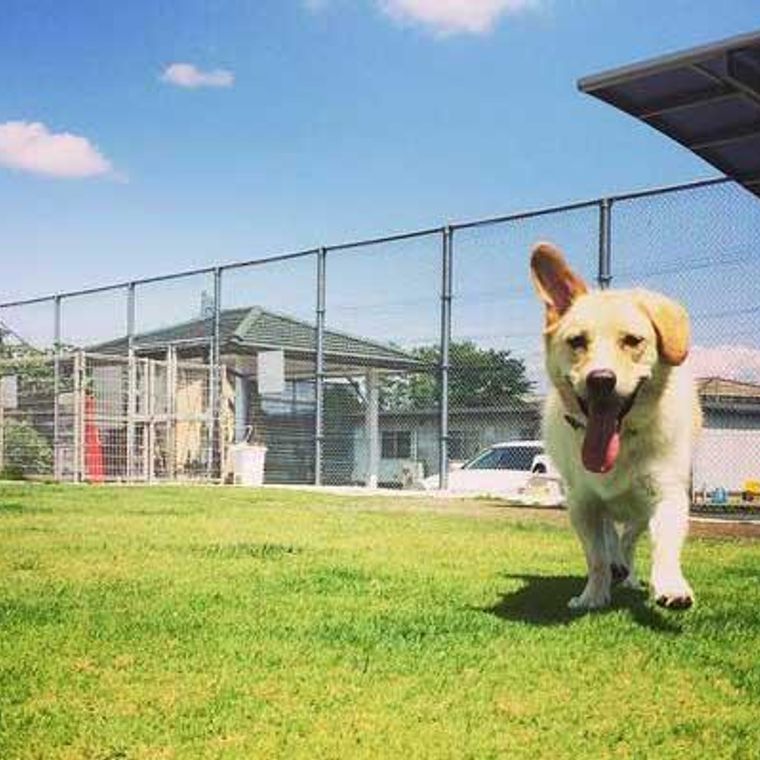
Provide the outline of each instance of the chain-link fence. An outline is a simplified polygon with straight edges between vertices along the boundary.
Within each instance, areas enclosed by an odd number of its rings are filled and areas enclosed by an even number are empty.
[[[594,285],[619,287],[639,285],[666,292],[686,304],[694,320],[692,361],[699,380],[706,425],[693,470],[696,500],[747,500],[760,490],[760,349],[756,323],[760,302],[755,273],[760,253],[760,204],[731,181],[712,180],[318,249],[28,301],[0,304],[1,464],[4,475],[94,481],[204,480],[258,482],[262,475],[245,471],[245,451],[256,448],[264,462],[263,482],[421,488],[524,491],[532,473],[548,469],[539,438],[541,405],[546,390],[541,342],[542,312],[527,276],[528,252],[535,241],[548,238],[562,247],[574,268]]]
[[[705,423],[694,459],[693,482],[696,503],[760,501],[760,333],[758,326],[760,295],[757,273],[760,260],[760,204],[754,196],[732,183],[717,184],[621,199],[613,205],[611,241],[613,285],[621,287],[640,286],[667,293],[688,306],[692,327],[691,361],[698,381]]]

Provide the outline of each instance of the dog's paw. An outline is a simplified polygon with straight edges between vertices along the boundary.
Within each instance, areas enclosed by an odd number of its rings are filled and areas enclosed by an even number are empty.
[[[682,578],[674,579],[667,583],[660,583],[654,582],[654,596],[657,604],[662,607],[669,609],[687,609],[694,604],[694,594],[686,580]]]
[[[575,611],[582,612],[604,608],[610,604],[610,594],[590,594],[584,591],[581,595],[571,598],[568,603],[568,608]]]
[[[612,581],[615,584],[624,582],[629,576],[629,570],[627,566],[613,562],[610,566]]]
[[[690,608],[694,602],[694,596],[690,593],[683,593],[679,594],[661,594],[656,597],[656,601],[659,606],[669,609],[676,610],[681,610]]]

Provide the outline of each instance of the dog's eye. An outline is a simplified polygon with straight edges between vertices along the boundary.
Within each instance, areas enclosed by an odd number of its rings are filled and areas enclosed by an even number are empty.
[[[622,340],[624,346],[631,348],[638,348],[644,341],[643,337],[631,334],[626,334]]]
[[[586,334],[580,334],[568,338],[567,343],[571,349],[576,350],[582,350],[588,347],[588,340]]]

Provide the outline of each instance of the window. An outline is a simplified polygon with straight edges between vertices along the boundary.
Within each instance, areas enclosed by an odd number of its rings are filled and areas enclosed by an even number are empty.
[[[283,392],[278,394],[259,395],[262,412],[266,414],[296,416],[314,414],[315,388],[313,381],[309,380],[286,380]]]
[[[494,448],[486,451],[467,464],[463,469],[471,469],[475,470],[486,469],[498,469],[502,454],[502,450],[498,448]]]
[[[412,435],[411,431],[383,431],[382,436],[381,455],[383,459],[408,459],[412,457]]]
[[[533,446],[520,446],[516,447],[507,447],[502,450],[502,457],[499,466],[500,469],[504,469],[526,471],[530,471],[533,460],[537,455],[542,453],[542,448]]]
[[[484,469],[499,469],[525,471],[530,471],[532,463],[536,455],[543,453],[542,447],[533,446],[515,446],[513,447],[497,447],[488,450],[466,465],[465,469],[479,470]]]

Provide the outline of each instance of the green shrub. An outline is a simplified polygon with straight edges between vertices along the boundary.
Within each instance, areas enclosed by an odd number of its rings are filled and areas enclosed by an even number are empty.
[[[2,467],[4,468],[0,469],[0,480],[13,481],[18,481],[25,480],[26,476],[22,468],[17,465],[13,464]]]
[[[26,476],[48,474],[52,471],[53,463],[53,451],[46,438],[26,422],[11,420],[5,422],[3,433],[3,468],[0,476],[4,479],[22,479]]]

